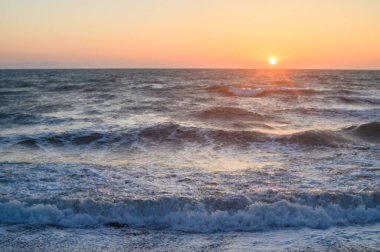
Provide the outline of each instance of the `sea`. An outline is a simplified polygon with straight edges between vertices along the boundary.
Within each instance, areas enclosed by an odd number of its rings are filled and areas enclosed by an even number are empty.
[[[173,69],[51,69],[47,70],[0,70],[0,251],[380,251],[380,71],[301,70]]]

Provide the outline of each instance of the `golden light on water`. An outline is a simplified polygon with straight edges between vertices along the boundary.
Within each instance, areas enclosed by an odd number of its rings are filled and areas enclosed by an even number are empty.
[[[270,65],[276,65],[277,63],[278,62],[276,57],[270,57],[268,61]]]

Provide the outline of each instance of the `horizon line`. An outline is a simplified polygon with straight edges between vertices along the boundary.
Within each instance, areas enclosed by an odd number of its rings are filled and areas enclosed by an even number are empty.
[[[232,68],[216,67],[158,67],[53,67],[51,68],[0,68],[0,71],[7,70],[307,70],[342,71],[380,71],[380,68],[236,68],[230,67]]]

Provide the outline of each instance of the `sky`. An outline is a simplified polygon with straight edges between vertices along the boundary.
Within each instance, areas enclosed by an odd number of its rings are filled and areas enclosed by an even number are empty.
[[[380,69],[380,0],[374,0],[63,0],[0,0],[0,68],[272,68],[319,69]],[[267,61],[271,57],[276,57],[278,61],[277,66],[270,66]]]

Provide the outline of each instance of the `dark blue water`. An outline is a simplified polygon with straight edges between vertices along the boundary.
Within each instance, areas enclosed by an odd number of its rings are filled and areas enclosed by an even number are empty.
[[[291,250],[315,248],[319,250],[375,250],[379,245],[380,227],[380,71],[257,70],[0,70],[0,248],[23,250],[91,250],[109,246],[108,250],[194,250]]]

